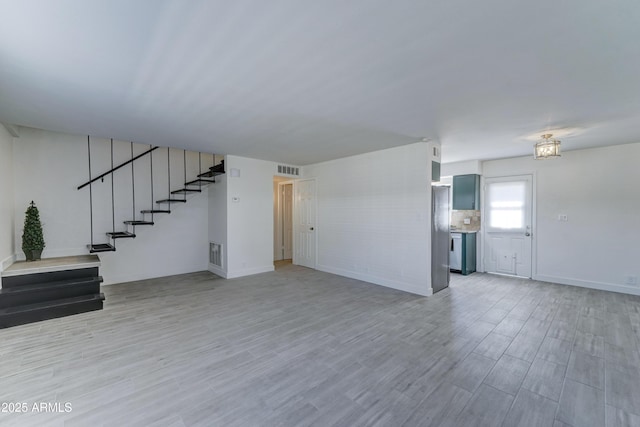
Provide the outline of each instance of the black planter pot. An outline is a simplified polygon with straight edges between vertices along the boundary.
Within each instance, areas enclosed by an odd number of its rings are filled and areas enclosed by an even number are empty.
[[[26,260],[27,261],[34,261],[39,260],[41,259],[42,249],[38,249],[40,250],[23,250],[25,254]]]

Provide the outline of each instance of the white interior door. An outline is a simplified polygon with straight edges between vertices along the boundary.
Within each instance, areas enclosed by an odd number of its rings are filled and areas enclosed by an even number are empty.
[[[293,263],[299,265],[315,269],[316,265],[316,183],[315,179],[306,179],[294,181],[294,250]]]
[[[512,275],[522,277],[531,278],[532,268],[532,175],[527,175],[485,179],[484,208],[484,267],[486,272]]]

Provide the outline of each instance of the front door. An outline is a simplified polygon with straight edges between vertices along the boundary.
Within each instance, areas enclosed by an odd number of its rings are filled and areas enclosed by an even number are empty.
[[[316,265],[316,183],[315,179],[306,179],[294,181],[294,226],[295,230],[294,237],[294,252],[293,263],[299,265],[315,269]]]
[[[532,175],[527,175],[485,179],[484,212],[484,267],[486,272],[504,274],[522,277],[531,278],[532,272]]]

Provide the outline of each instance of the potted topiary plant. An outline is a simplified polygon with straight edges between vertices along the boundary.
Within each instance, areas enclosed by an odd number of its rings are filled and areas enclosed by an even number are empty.
[[[32,200],[25,213],[25,219],[22,240],[22,248],[25,254],[27,261],[40,260],[42,251],[45,246],[43,235],[43,231],[38,209]]]

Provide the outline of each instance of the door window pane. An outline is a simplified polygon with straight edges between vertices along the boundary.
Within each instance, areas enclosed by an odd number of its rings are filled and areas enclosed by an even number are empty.
[[[489,227],[493,229],[497,229],[513,231],[523,230],[525,221],[526,182],[522,181],[516,181],[514,182],[505,182],[491,183],[487,186],[488,204]]]

